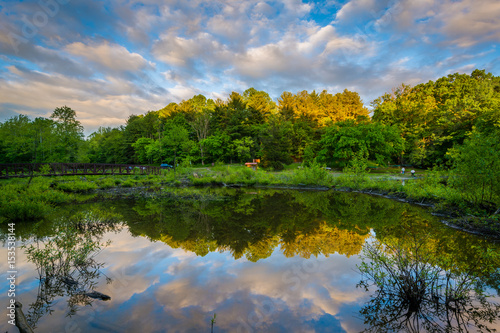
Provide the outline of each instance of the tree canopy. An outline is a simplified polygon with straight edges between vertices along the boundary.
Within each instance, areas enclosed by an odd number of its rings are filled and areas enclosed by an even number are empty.
[[[31,162],[150,163],[183,163],[246,162],[259,157],[263,165],[278,169],[293,161],[318,161],[330,166],[344,166],[356,156],[363,156],[379,164],[409,164],[426,167],[441,166],[458,168],[457,164],[461,157],[467,155],[467,148],[474,140],[474,133],[497,144],[499,139],[484,135],[500,129],[500,78],[482,70],[474,70],[470,75],[457,73],[414,86],[402,84],[371,102],[371,113],[365,106],[357,92],[346,90],[333,94],[325,90],[318,93],[314,91],[285,92],[275,101],[264,91],[250,88],[241,93],[232,91],[225,100],[219,99],[213,100],[199,94],[178,103],[171,102],[159,110],[129,116],[123,125],[113,128],[100,128],[85,139],[76,111],[67,106],[57,107],[49,118],[40,117],[33,120],[24,115],[15,116],[0,124],[0,163]]]

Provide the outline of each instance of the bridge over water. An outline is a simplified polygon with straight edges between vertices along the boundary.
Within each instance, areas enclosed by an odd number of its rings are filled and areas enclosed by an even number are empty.
[[[0,178],[25,177],[29,177],[33,175],[42,176],[54,176],[77,175],[131,175],[135,174],[148,175],[150,174],[157,175],[161,174],[161,168],[157,166],[122,164],[110,164],[88,163],[15,163],[11,164],[0,164]]]

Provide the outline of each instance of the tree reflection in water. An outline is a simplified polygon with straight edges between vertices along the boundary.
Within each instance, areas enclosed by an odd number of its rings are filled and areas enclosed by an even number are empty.
[[[487,326],[500,318],[500,305],[488,300],[487,285],[485,281],[496,284],[491,278],[494,274],[499,261],[499,253],[489,250],[482,251],[475,262],[465,267],[461,267],[448,258],[438,249],[431,250],[425,240],[428,235],[411,235],[409,231],[406,238],[401,238],[390,245],[390,241],[369,243],[363,248],[363,263],[358,267],[363,276],[358,286],[367,289],[371,286],[378,288],[369,303],[360,311],[369,327],[365,332],[424,332],[450,332],[491,331]]]
[[[102,242],[103,233],[118,229],[118,215],[94,209],[86,212],[80,212],[70,218],[60,222],[57,231],[54,236],[46,239],[38,239],[29,245],[25,246],[28,259],[36,265],[39,276],[39,282],[37,298],[35,302],[29,305],[29,309],[26,317],[29,325],[34,328],[41,317],[48,313],[53,313],[52,305],[57,298],[68,297],[68,316],[74,315],[81,306],[91,305],[94,298],[106,299],[106,295],[92,292],[102,274],[100,269],[104,264],[95,260],[95,256],[110,242]],[[109,284],[112,280],[106,277],[106,280]]]

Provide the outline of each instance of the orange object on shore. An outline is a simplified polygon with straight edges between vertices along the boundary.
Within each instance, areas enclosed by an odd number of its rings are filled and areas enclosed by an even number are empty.
[[[253,162],[251,162],[245,163],[245,166],[250,167],[254,169],[256,169],[258,164],[259,162],[260,164],[260,159],[253,159]]]

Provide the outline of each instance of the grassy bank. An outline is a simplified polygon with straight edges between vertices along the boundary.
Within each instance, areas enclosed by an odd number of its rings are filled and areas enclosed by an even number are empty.
[[[27,178],[4,180],[0,181],[0,190],[3,194],[0,198],[0,221],[35,220],[45,218],[57,205],[110,198],[123,194],[119,189],[134,188],[144,191],[156,191],[163,187],[196,186],[262,186],[296,188],[313,187],[333,188],[339,190],[354,190],[366,193],[377,193],[415,203],[431,205],[436,212],[440,212],[456,218],[455,224],[463,228],[476,229],[500,234],[499,213],[495,214],[495,205],[478,205],[467,201],[463,193],[448,184],[448,174],[417,170],[417,177],[400,174],[398,168],[388,168],[371,172],[351,170],[346,172],[330,171],[318,165],[303,167],[297,164],[277,173],[260,169],[255,170],[239,165],[224,165],[196,168],[180,168],[175,171],[165,171],[163,175],[122,175],[46,177],[35,177],[29,182]],[[114,192],[110,189],[118,189]],[[143,193],[138,190],[137,194]]]

